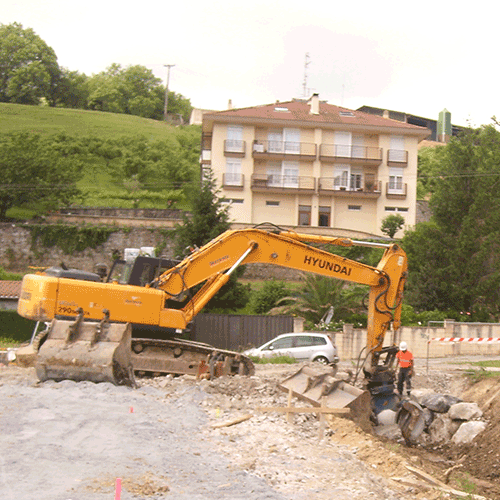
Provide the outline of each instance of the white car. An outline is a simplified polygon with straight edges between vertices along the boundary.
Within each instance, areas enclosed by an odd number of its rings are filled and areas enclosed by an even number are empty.
[[[276,356],[289,356],[298,361],[316,361],[325,364],[337,364],[339,360],[337,349],[329,335],[325,333],[313,332],[302,332],[298,333],[288,333],[282,334],[271,340],[259,347],[246,350],[243,354],[260,358],[270,358]]]

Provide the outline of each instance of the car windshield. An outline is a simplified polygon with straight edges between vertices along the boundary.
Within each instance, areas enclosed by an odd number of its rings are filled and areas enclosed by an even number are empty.
[[[283,337],[285,338],[278,339],[270,344],[268,345],[266,349],[276,349],[291,348],[293,344],[293,338],[291,337]]]

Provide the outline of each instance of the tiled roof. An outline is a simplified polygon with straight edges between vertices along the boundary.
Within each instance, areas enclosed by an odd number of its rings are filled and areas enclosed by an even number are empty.
[[[251,119],[255,120],[262,119],[269,120],[310,122],[319,125],[353,125],[361,127],[380,127],[411,131],[424,135],[428,135],[428,130],[424,127],[412,125],[399,121],[363,112],[349,109],[319,101],[319,114],[312,114],[309,102],[297,99],[292,101],[282,102],[253,107],[228,110],[209,114],[210,118],[215,121],[219,118],[238,118],[246,120]]]
[[[0,280],[0,299],[18,299],[20,294],[22,281],[8,281]]]

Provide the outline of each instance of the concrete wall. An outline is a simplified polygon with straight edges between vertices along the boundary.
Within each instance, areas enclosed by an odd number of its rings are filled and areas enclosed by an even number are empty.
[[[478,323],[456,323],[450,319],[440,326],[423,327],[402,327],[396,338],[393,332],[387,333],[384,345],[397,344],[401,341],[407,341],[409,350],[413,353],[415,358],[437,358],[476,355],[495,356],[500,354],[500,342],[444,342],[428,341],[433,338],[500,338],[500,324]],[[342,360],[357,360],[359,354],[366,344],[366,329],[355,329],[350,325],[344,325],[343,332],[335,333],[335,341],[339,351],[339,355]]]

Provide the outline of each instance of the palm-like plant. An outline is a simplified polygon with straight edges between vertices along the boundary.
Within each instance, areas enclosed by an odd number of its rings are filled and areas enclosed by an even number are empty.
[[[343,281],[314,274],[303,274],[303,283],[292,296],[284,297],[277,304],[288,302],[284,305],[279,305],[270,311],[275,314],[295,314],[304,318],[308,326],[318,325],[326,312],[332,307],[334,311],[332,322],[339,322],[354,314],[362,314],[365,309],[363,299],[367,293],[366,289]]]

